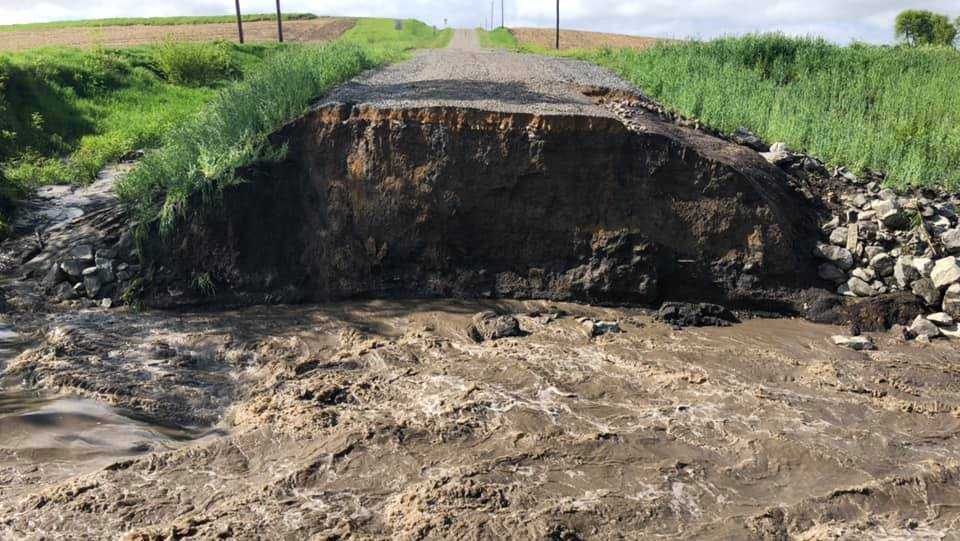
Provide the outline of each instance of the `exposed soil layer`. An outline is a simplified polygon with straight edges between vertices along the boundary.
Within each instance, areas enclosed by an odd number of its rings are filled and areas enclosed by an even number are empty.
[[[135,456],[90,462],[52,461],[41,438],[0,441],[0,538],[258,539],[417,538],[607,539],[641,537],[752,539],[805,539],[948,538],[960,525],[956,503],[960,497],[960,380],[953,343],[899,343],[878,334],[879,351],[859,353],[831,345],[828,337],[838,329],[794,320],[754,320],[732,327],[675,331],[639,311],[539,302],[449,301],[331,303],[325,306],[252,308],[233,312],[183,313],[174,321],[167,312],[93,312],[51,317],[53,331],[12,363],[8,373],[30,371],[43,386],[69,369],[71,377],[56,380],[62,392],[102,400],[130,412],[157,402],[182,403],[219,419],[220,436],[170,450],[150,443]],[[477,343],[469,334],[481,311],[515,317],[522,333]],[[145,415],[155,424],[183,422],[177,408],[149,408]],[[194,401],[180,382],[187,374],[216,401]],[[588,321],[615,322],[621,331],[593,338]],[[157,439],[128,434],[116,443],[139,446]]]
[[[219,296],[245,296],[249,299],[319,300],[361,296],[430,296],[534,298],[655,304],[663,300],[712,300],[738,305],[789,310],[785,289],[796,290],[813,285],[816,275],[811,254],[817,235],[813,208],[790,188],[785,175],[751,150],[665,122],[651,114],[640,129],[630,129],[611,116],[506,113],[453,107],[390,109],[341,103],[322,106],[276,133],[272,144],[289,148],[285,161],[258,166],[242,172],[248,182],[225,193],[222,205],[193,212],[176,245],[164,247],[158,258],[166,266],[152,280],[162,285],[153,301],[164,301],[166,283],[186,283],[199,272],[211,276]]]

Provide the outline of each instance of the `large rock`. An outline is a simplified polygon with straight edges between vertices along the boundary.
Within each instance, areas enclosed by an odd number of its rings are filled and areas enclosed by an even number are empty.
[[[832,263],[823,263],[818,268],[818,275],[825,280],[837,283],[843,282],[847,280],[847,276],[845,272],[840,269]]]
[[[888,277],[893,275],[896,261],[893,257],[886,253],[881,252],[871,258],[870,265],[879,277]]]
[[[960,228],[952,229],[946,231],[941,235],[940,240],[946,250],[951,254],[960,254]]]
[[[739,321],[735,315],[723,306],[706,303],[691,303],[669,302],[663,304],[656,315],[656,319],[662,322],[679,327],[728,326]]]
[[[830,235],[829,238],[830,243],[836,246],[846,247],[847,243],[847,227],[842,226],[833,230]]]
[[[935,287],[940,288],[947,287],[955,283],[960,282],[960,266],[956,257],[950,256],[936,261],[930,276]]]
[[[836,345],[859,351],[876,349],[872,340],[865,336],[851,336],[837,335],[832,337],[832,342]]]
[[[917,316],[925,313],[925,306],[916,296],[909,292],[897,292],[884,294],[848,302],[839,302],[833,297],[822,298],[815,302],[811,302],[810,309],[805,316],[813,322],[838,325],[853,325],[865,332],[884,331],[895,325],[909,325]]]
[[[901,288],[907,288],[915,281],[923,277],[919,271],[913,266],[913,257],[908,255],[898,257],[894,267],[894,277]]]
[[[731,139],[738,144],[745,146],[759,152],[767,152],[770,148],[757,136],[744,127],[739,128],[732,134]]]
[[[941,295],[940,291],[929,278],[922,278],[915,281],[911,285],[911,290],[914,294],[923,299],[926,304],[930,306],[939,306]]]
[[[814,255],[820,258],[830,261],[841,269],[848,270],[852,268],[854,264],[853,256],[850,251],[845,248],[840,247],[823,243],[818,243],[814,250]]]
[[[918,316],[913,322],[908,329],[911,334],[916,337],[922,337],[927,339],[931,339],[940,336],[941,332],[938,326],[923,316]]]
[[[950,286],[943,295],[942,310],[956,319],[960,320],[960,283],[958,283]]]
[[[82,278],[84,269],[88,267],[87,263],[79,259],[68,259],[61,262],[60,267],[65,274],[74,282]]]
[[[478,342],[496,340],[507,337],[522,336],[522,332],[519,323],[515,317],[508,315],[498,315],[494,312],[489,311],[478,313],[473,317],[471,325],[468,329],[468,335],[474,340]]]
[[[854,276],[847,281],[847,286],[852,293],[858,297],[871,297],[879,292],[873,288],[873,286],[861,278]]]

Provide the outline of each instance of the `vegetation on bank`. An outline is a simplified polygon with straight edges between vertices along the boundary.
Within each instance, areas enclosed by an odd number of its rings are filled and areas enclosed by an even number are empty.
[[[212,201],[224,189],[241,181],[236,176],[237,169],[258,161],[279,158],[284,149],[269,148],[267,136],[289,121],[304,113],[314,101],[334,86],[370,68],[401,59],[409,49],[442,46],[449,38],[449,32],[437,32],[418,21],[405,21],[399,30],[393,20],[361,20],[356,27],[331,44],[287,50],[274,55],[244,80],[224,88],[201,110],[166,132],[161,148],[147,154],[138,166],[118,184],[117,191],[123,201],[130,206],[141,226],[158,220],[162,232],[169,232],[186,210],[186,205],[194,194],[201,194],[205,201]]]
[[[61,21],[41,23],[31,23],[7,25],[0,25],[0,32],[19,31],[34,31],[73,28],[94,28],[110,26],[135,26],[139,25],[152,26],[183,25],[211,24],[222,23],[235,23],[236,18],[233,14],[223,16],[189,16],[167,17],[137,18],[114,18],[83,20]],[[243,14],[241,19],[245,22],[254,22],[276,19],[276,14]],[[308,13],[287,13],[282,16],[282,20],[307,20],[319,18],[315,15]]]
[[[839,165],[885,171],[894,185],[960,187],[960,92],[956,83],[960,78],[960,52],[948,47],[891,47],[856,44],[843,47],[818,39],[791,38],[774,34],[660,45],[645,50],[609,49],[576,52],[572,55],[610,68],[665,105],[728,133],[744,126],[769,141],[783,141],[794,148]]]
[[[487,31],[479,28],[476,30],[480,43],[481,47],[488,48],[500,48],[514,51],[520,48],[518,41],[509,29],[502,27],[492,31]]]
[[[284,47],[273,45],[235,45],[221,42],[204,44],[171,43],[119,50],[55,48],[0,55],[0,159],[9,181],[20,189],[50,183],[88,182],[107,163],[114,161],[133,150],[158,145],[163,134],[182,119],[191,115],[216,94],[216,89],[253,70],[275,51]]]

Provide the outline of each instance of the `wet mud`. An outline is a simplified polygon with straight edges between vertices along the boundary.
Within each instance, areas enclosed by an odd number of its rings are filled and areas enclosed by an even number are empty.
[[[215,313],[106,312],[53,319],[39,343],[7,363],[4,382],[55,391],[70,400],[18,399],[0,415],[4,435],[42,418],[60,419],[0,443],[0,538],[372,538],[571,539],[651,537],[787,539],[950,538],[960,522],[960,372],[951,343],[907,344],[877,334],[878,352],[852,352],[829,343],[837,328],[788,319],[749,320],[731,327],[676,330],[638,309],[598,308],[544,301],[358,301],[320,306],[254,308]],[[470,336],[477,313],[515,316],[522,333],[479,343]],[[621,332],[593,336],[591,321],[617,322]]]

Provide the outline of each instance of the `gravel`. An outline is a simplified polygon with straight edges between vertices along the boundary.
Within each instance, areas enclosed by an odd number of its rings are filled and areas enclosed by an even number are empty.
[[[579,90],[584,87],[599,87],[635,91],[631,86],[607,70],[586,62],[534,55],[481,50],[474,30],[457,30],[448,49],[418,52],[411,60],[363,75],[334,90],[325,101],[362,104],[385,108],[444,106],[463,107],[511,113],[550,114],[576,114],[593,116],[614,117],[612,112],[596,105]]]

